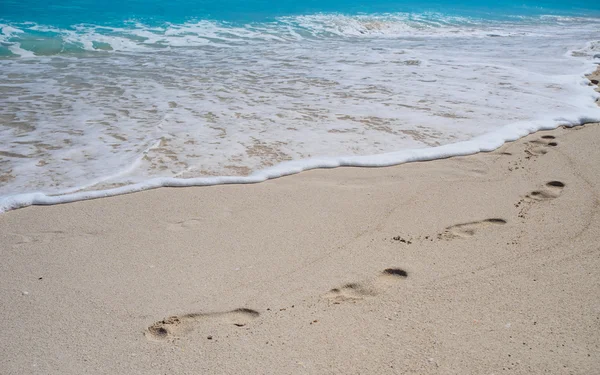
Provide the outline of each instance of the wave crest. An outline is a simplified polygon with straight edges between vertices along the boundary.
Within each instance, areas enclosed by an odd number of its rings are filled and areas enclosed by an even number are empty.
[[[89,52],[151,52],[167,48],[230,47],[255,43],[288,43],[306,39],[349,38],[453,37],[460,36],[483,37],[512,36],[544,32],[542,25],[600,23],[599,19],[543,16],[526,18],[520,17],[510,21],[496,21],[465,17],[453,17],[435,13],[410,14],[405,13],[365,15],[322,14],[280,17],[276,21],[250,24],[238,24],[206,20],[176,24],[152,26],[130,21],[118,26],[108,26],[84,24],[74,25],[67,29],[32,23],[0,24],[0,56],[16,56],[28,57]],[[519,32],[510,31],[517,25]]]

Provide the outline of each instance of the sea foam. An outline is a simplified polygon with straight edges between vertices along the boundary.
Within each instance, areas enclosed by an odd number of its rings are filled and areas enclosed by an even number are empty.
[[[596,19],[550,17],[496,21],[428,14],[419,15],[393,14],[355,16],[321,14],[278,18],[276,22],[245,24],[206,21],[147,26],[136,22],[121,26],[76,25],[69,29],[33,24],[2,25],[2,48],[24,52],[0,59],[0,117],[1,121],[0,212],[33,204],[51,204],[109,196],[164,186],[191,186],[259,182],[309,169],[345,166],[381,166],[489,151],[534,131],[600,120],[600,111],[594,102],[599,97],[584,78],[599,62],[600,21]]]

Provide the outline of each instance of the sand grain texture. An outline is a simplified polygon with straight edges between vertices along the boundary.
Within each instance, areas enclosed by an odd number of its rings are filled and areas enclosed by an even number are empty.
[[[255,185],[163,189],[105,199],[53,206],[25,208],[0,216],[0,312],[1,316],[0,373],[5,374],[468,374],[514,373],[595,374],[600,367],[600,126],[594,125],[536,133],[489,153],[376,169],[346,168],[312,171]]]

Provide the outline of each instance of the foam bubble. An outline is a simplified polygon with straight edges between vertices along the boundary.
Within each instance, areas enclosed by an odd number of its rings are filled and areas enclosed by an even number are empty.
[[[35,55],[33,52],[26,50],[22,48],[21,47],[20,43],[14,43],[10,45],[9,44],[8,49],[14,54],[23,57],[35,57]]]
[[[0,25],[0,27],[1,33],[5,35],[5,36],[9,36],[13,34],[19,33],[23,33],[23,31],[14,27],[6,25]]]
[[[23,57],[35,57],[34,53],[30,51],[22,49],[20,43],[16,42],[11,42],[11,40],[15,35],[24,33],[24,31],[20,29],[7,25],[0,24],[0,29],[1,33],[0,38],[0,44],[5,45],[12,54],[17,55]]]

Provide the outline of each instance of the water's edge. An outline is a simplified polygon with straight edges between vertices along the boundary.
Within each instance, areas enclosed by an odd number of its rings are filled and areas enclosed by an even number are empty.
[[[600,117],[579,116],[579,117],[511,124],[500,130],[471,140],[426,149],[408,150],[377,155],[330,158],[320,158],[292,161],[279,164],[246,177],[234,176],[226,176],[184,179],[172,178],[155,178],[141,183],[104,190],[79,192],[57,196],[48,195],[41,192],[15,195],[0,199],[0,214],[13,210],[34,205],[53,205],[102,198],[111,197],[165,187],[191,187],[236,184],[254,184],[277,178],[288,176],[315,169],[328,169],[340,167],[389,167],[411,162],[424,161],[471,155],[483,152],[490,152],[496,150],[508,142],[512,142],[539,131],[552,130],[562,126],[569,128],[589,124],[600,123]]]

